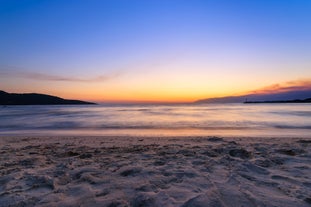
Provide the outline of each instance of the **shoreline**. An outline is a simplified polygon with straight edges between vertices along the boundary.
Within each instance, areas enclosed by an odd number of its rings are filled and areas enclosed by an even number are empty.
[[[193,136],[148,137],[140,136],[135,137],[121,136],[93,136],[89,137],[81,136],[21,136],[17,137],[7,136],[0,136],[0,184],[0,202],[2,206],[20,205],[25,206],[178,206],[311,206],[311,138],[277,138]]]

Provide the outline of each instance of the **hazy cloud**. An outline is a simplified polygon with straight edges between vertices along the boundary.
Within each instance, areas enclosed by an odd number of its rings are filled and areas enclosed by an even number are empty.
[[[54,81],[74,82],[101,82],[106,81],[118,76],[118,74],[102,75],[90,78],[81,78],[73,77],[61,76],[57,75],[40,73],[30,72],[25,72],[17,74],[19,77],[24,78],[37,80]]]
[[[118,72],[102,75],[97,76],[89,78],[68,77],[68,76],[55,75],[50,73],[44,73],[28,71],[24,71],[18,68],[14,67],[10,67],[10,71],[9,69],[3,69],[1,66],[0,71],[0,76],[5,77],[11,77],[28,79],[35,80],[52,81],[73,82],[100,82],[107,81],[114,78],[118,77],[120,74],[120,72]]]
[[[298,79],[300,80],[289,81],[287,82],[274,84],[257,90],[251,91],[252,93],[265,94],[273,93],[278,92],[286,92],[298,90],[311,90],[311,79]]]

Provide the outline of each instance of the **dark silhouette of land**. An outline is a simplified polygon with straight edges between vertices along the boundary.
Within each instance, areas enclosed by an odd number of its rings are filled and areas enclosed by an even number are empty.
[[[239,96],[229,96],[217,98],[212,98],[200,100],[196,101],[195,103],[201,104],[210,103],[245,103],[243,102],[252,103],[309,103],[308,100],[311,96],[311,89],[306,89],[308,90],[296,90],[284,92],[278,92],[262,94],[256,94],[256,93]]]
[[[2,91],[0,91],[0,105],[68,105],[75,104],[73,105],[82,104],[96,104],[94,103],[77,100],[69,100],[54,96],[43,94],[31,93],[19,94],[13,93],[9,93]]]
[[[311,103],[311,98],[306,98],[308,99],[299,100],[301,99],[291,100],[285,100],[283,101],[284,100],[276,101],[246,101],[243,103],[248,104],[267,103]]]

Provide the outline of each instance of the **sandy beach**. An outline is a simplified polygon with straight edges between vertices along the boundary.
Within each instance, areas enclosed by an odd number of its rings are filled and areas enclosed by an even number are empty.
[[[301,138],[245,138],[195,137],[0,137],[0,206],[110,206],[176,206],[189,207],[254,206],[311,206],[311,139]]]

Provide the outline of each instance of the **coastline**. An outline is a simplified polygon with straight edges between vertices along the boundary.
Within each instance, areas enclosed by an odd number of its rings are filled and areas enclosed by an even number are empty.
[[[0,200],[1,206],[21,205],[26,206],[176,206],[311,206],[311,138],[227,137],[205,137],[201,136],[193,137],[168,137],[160,136],[156,137],[100,136],[83,137],[75,136],[30,136],[24,137],[0,136],[0,167]]]

